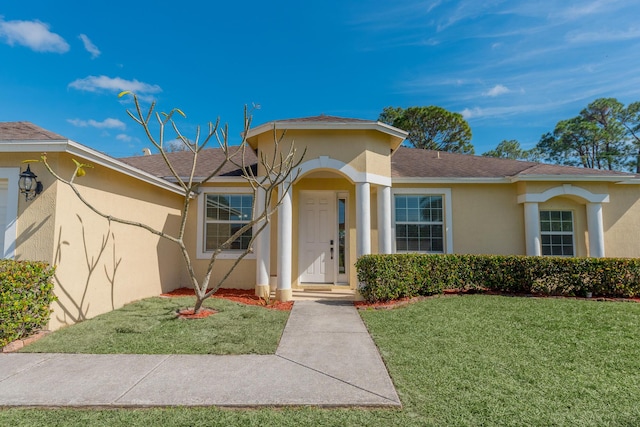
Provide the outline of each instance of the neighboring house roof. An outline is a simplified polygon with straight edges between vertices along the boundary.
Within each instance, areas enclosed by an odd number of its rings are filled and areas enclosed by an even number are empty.
[[[0,122],[0,152],[25,153],[53,153],[66,152],[89,163],[106,167],[137,179],[178,194],[183,194],[183,190],[176,185],[146,171],[134,167],[119,160],[97,151],[50,131],[44,129],[29,122]]]

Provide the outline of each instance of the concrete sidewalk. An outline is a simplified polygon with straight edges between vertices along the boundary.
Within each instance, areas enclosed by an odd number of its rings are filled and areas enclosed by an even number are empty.
[[[212,356],[208,355],[102,355],[80,354],[0,354],[0,406],[93,407],[207,406],[211,405],[236,407],[308,405],[321,406],[370,406],[397,407],[401,405],[395,389],[377,350],[356,310],[350,302],[319,300],[315,301],[296,301],[275,355]]]

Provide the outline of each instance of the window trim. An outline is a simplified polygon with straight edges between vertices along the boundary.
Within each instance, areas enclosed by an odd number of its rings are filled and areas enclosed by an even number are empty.
[[[228,194],[253,195],[252,189],[244,187],[226,187],[222,188],[210,187],[204,187],[198,196],[197,207],[197,239],[196,259],[210,259],[213,251],[206,251],[204,240],[205,236],[206,208],[206,195],[211,194]],[[230,250],[225,250],[218,254],[217,259],[238,259],[244,251],[240,250]],[[243,259],[256,259],[255,252],[250,252]],[[254,209],[255,207],[255,194],[254,196]]]
[[[397,253],[396,240],[396,234],[395,195],[402,195],[429,196],[443,196],[443,207],[444,211],[443,220],[444,233],[443,237],[444,249],[443,253],[448,254],[453,253],[453,239],[452,226],[453,222],[452,215],[452,193],[451,188],[392,188],[391,215],[392,239],[392,247],[393,253]],[[421,253],[428,253],[426,252],[418,252]]]
[[[540,235],[540,254],[543,256],[547,256],[572,257],[576,257],[576,250],[575,217],[574,211],[571,209],[539,209],[538,218],[538,224]],[[559,235],[572,235],[572,255],[552,255],[554,254],[546,255],[543,252],[543,246],[542,237],[546,235],[548,236]],[[560,231],[543,231],[542,228],[542,217],[541,219],[542,212],[560,212],[561,214],[564,212],[571,212],[572,232]]]

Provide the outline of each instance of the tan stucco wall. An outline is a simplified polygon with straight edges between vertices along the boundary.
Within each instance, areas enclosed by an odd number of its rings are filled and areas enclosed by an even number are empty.
[[[640,185],[621,185],[611,184],[609,187],[610,203],[603,204],[603,220],[605,236],[605,253],[607,257],[640,257]]]
[[[522,206],[517,203],[517,190],[515,185],[509,184],[500,185],[496,184],[412,184],[397,184],[392,189],[415,189],[417,194],[423,194],[426,188],[438,189],[447,188],[451,190],[452,213],[453,253],[466,254],[499,254],[508,255],[525,253],[524,234],[524,218]]]
[[[93,212],[80,202],[69,187],[58,183],[54,237],[54,262],[57,266],[55,290],[59,300],[54,309],[50,327],[55,328],[120,307],[126,303],[172,290],[182,285],[180,279],[184,272],[183,262],[176,245],[140,228],[108,221]],[[83,196],[99,210],[114,216],[132,221],[141,222],[164,232],[175,234],[179,223],[180,196],[103,167],[87,168],[87,175],[76,180]],[[69,177],[75,167],[69,156],[62,155],[57,168],[64,177]]]
[[[293,143],[298,157],[304,154],[303,163],[324,156],[343,162],[359,172],[367,172],[386,177],[390,177],[391,172],[389,136],[377,131],[353,130],[346,131],[326,130],[288,130],[278,146],[282,152],[287,152]],[[272,131],[258,136],[258,152],[263,154],[269,158],[273,155],[274,144]],[[264,169],[259,166],[259,174],[264,174]]]
[[[54,303],[49,328],[55,330],[62,326],[112,310],[134,300],[156,295],[178,287],[183,273],[182,261],[176,247],[147,231],[103,219],[83,205],[69,187],[55,181],[41,163],[31,163],[31,169],[44,185],[44,192],[29,203],[20,197],[17,230],[16,259],[45,261],[57,266],[54,290],[60,301]],[[142,222],[164,231],[176,226],[181,204],[179,196],[107,168],[97,166],[87,169],[87,176],[75,180],[82,194],[99,209],[111,215]],[[65,153],[48,153],[48,162],[63,178],[69,178],[75,168],[70,155]],[[20,162],[25,159],[39,158],[32,153],[2,154],[0,166],[24,167]]]
[[[53,238],[55,226],[55,205],[57,189],[54,178],[48,173],[42,164],[36,163],[30,163],[31,170],[39,177],[37,179],[43,183],[43,192],[32,201],[27,202],[22,194],[18,196],[18,214],[16,244],[16,260],[32,260],[52,262],[54,247]],[[27,166],[21,162],[30,159],[39,159],[39,155],[31,153],[3,153],[0,157],[0,167],[20,168],[22,172]],[[57,156],[50,156],[52,165],[57,165]],[[18,191],[10,188],[9,191]]]

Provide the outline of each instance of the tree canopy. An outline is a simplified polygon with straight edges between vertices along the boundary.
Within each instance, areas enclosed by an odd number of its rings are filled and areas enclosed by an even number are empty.
[[[474,154],[474,148],[471,142],[472,135],[471,128],[461,114],[452,112],[438,106],[426,106],[420,107],[416,106],[404,109],[400,107],[385,107],[377,120],[409,132],[407,140],[410,144],[417,148],[470,154]]]
[[[542,159],[554,163],[591,168],[614,170],[634,170],[640,173],[640,102],[635,102],[626,107],[615,98],[598,98],[581,111],[578,116],[558,122],[553,131],[543,135],[536,147]]]
[[[513,140],[505,140],[501,141],[495,149],[486,152],[482,154],[482,156],[489,157],[503,158],[517,160],[530,160],[536,156],[531,150],[526,150],[522,149],[520,144],[517,140],[511,139]]]

